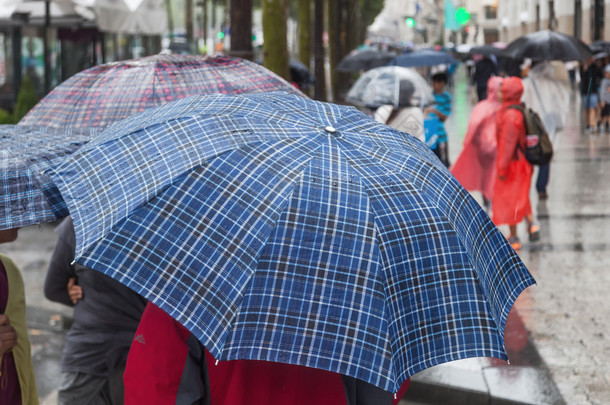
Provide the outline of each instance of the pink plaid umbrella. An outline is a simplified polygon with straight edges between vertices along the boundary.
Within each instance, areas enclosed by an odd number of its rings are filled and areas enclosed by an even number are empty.
[[[106,127],[115,122],[152,107],[190,96],[214,93],[236,94],[275,91],[285,91],[305,96],[288,82],[266,68],[248,60],[222,56],[210,57],[186,55],[156,55],[138,59],[109,63],[93,67],[78,73],[59,85],[44,98],[20,121],[18,125],[41,125],[61,128],[70,127]]]

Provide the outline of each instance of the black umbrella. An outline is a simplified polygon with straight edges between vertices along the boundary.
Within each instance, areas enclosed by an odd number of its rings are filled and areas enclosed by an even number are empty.
[[[485,56],[498,55],[503,52],[503,49],[496,47],[492,45],[481,45],[479,46],[475,46],[470,49],[468,53],[472,56],[475,55],[483,55]]]
[[[453,56],[446,52],[424,49],[402,54],[397,56],[389,62],[389,65],[393,65],[405,67],[416,67],[433,66],[443,64],[457,64],[458,62]]]
[[[344,58],[341,61],[337,66],[336,70],[340,72],[355,72],[363,70],[368,70],[376,67],[385,66],[390,60],[396,56],[396,53],[373,49],[366,49],[364,50],[359,50],[353,51]]]
[[[593,54],[590,48],[578,38],[569,35],[547,30],[543,30],[525,35],[509,43],[505,50],[500,55],[517,59],[528,58],[535,60],[557,60],[561,61],[582,60],[590,58]]]
[[[604,52],[610,52],[610,41],[600,40],[596,40],[589,45],[590,49],[595,53]]]

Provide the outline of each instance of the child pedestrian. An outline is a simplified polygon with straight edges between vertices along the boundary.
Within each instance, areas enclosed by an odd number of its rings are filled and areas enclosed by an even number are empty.
[[[39,402],[31,358],[30,342],[27,334],[24,284],[21,273],[13,261],[6,256],[0,254],[0,404],[27,405],[37,405]],[[18,234],[18,229],[0,230],[0,243],[6,243],[14,241]]]
[[[604,78],[601,83],[600,90],[600,98],[602,110],[601,113],[601,124],[600,131],[609,132],[610,118],[610,65],[606,65],[604,69]]]
[[[450,166],[448,151],[448,139],[444,124],[451,112],[451,97],[449,93],[444,90],[447,83],[447,73],[437,73],[432,76],[432,81],[433,95],[435,100],[435,104],[425,109],[424,111],[430,118],[439,120],[437,132],[438,137],[436,143],[432,148],[433,151],[446,167]]]

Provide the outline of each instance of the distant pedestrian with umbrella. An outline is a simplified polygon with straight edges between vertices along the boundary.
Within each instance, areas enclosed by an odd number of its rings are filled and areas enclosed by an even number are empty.
[[[423,142],[425,141],[424,128],[424,116],[421,108],[413,104],[412,97],[415,91],[415,86],[408,80],[404,79],[399,82],[399,102],[397,108],[390,104],[386,104],[379,107],[375,112],[375,119],[380,122],[400,131],[405,132],[419,139]]]
[[[432,146],[432,150],[446,167],[450,166],[448,150],[448,137],[444,123],[451,113],[451,95],[444,89],[447,82],[447,74],[443,72],[432,75],[432,81],[433,95],[435,100],[434,104],[424,109],[424,113],[431,119],[438,120],[438,124],[436,130],[436,134],[437,138],[434,146]]]
[[[486,98],[475,105],[472,111],[463,143],[464,147],[451,169],[453,174],[466,190],[473,191],[478,191],[482,192],[484,207],[489,208],[492,199],[493,187],[496,175],[496,154],[497,150],[496,127],[496,115],[501,106],[501,87],[503,78],[494,75],[488,80],[487,89],[488,94]]]
[[[599,96],[598,92],[600,87],[603,74],[596,62],[595,58],[591,57],[582,64],[580,74],[581,81],[580,84],[580,91],[582,99],[582,104],[585,116],[585,120],[586,124],[585,129],[588,132],[596,132],[599,119],[597,114],[599,101]]]
[[[522,246],[517,233],[517,225],[525,219],[527,223],[530,242],[539,239],[539,227],[534,222],[529,195],[533,167],[526,159],[524,153],[526,145],[526,129],[523,115],[521,111],[510,106],[520,105],[523,92],[523,85],[521,79],[513,76],[502,80],[502,105],[497,115],[497,176],[493,189],[492,220],[497,225],[509,225],[508,241],[515,250],[519,250]]]
[[[569,82],[568,73],[564,63],[557,61],[533,61],[527,76],[523,81],[524,89],[522,101],[539,115],[552,143],[556,146],[558,134],[565,126],[565,117],[569,109]],[[544,200],[548,198],[548,192],[547,187],[549,182],[551,163],[539,166],[536,183],[539,200]]]
[[[487,84],[490,77],[498,75],[498,67],[496,62],[492,59],[493,55],[483,55],[480,60],[475,63],[475,70],[473,76],[473,81],[476,87],[478,101],[484,100],[487,96]]]

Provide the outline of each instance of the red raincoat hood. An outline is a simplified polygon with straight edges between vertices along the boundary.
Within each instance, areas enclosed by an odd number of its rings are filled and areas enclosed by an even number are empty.
[[[500,95],[500,89],[504,78],[497,76],[493,76],[489,78],[487,85],[487,99],[494,102],[501,102]]]
[[[521,98],[524,90],[523,84],[520,78],[516,77],[510,77],[503,80],[502,85],[502,91],[503,103],[516,104],[520,103]]]

